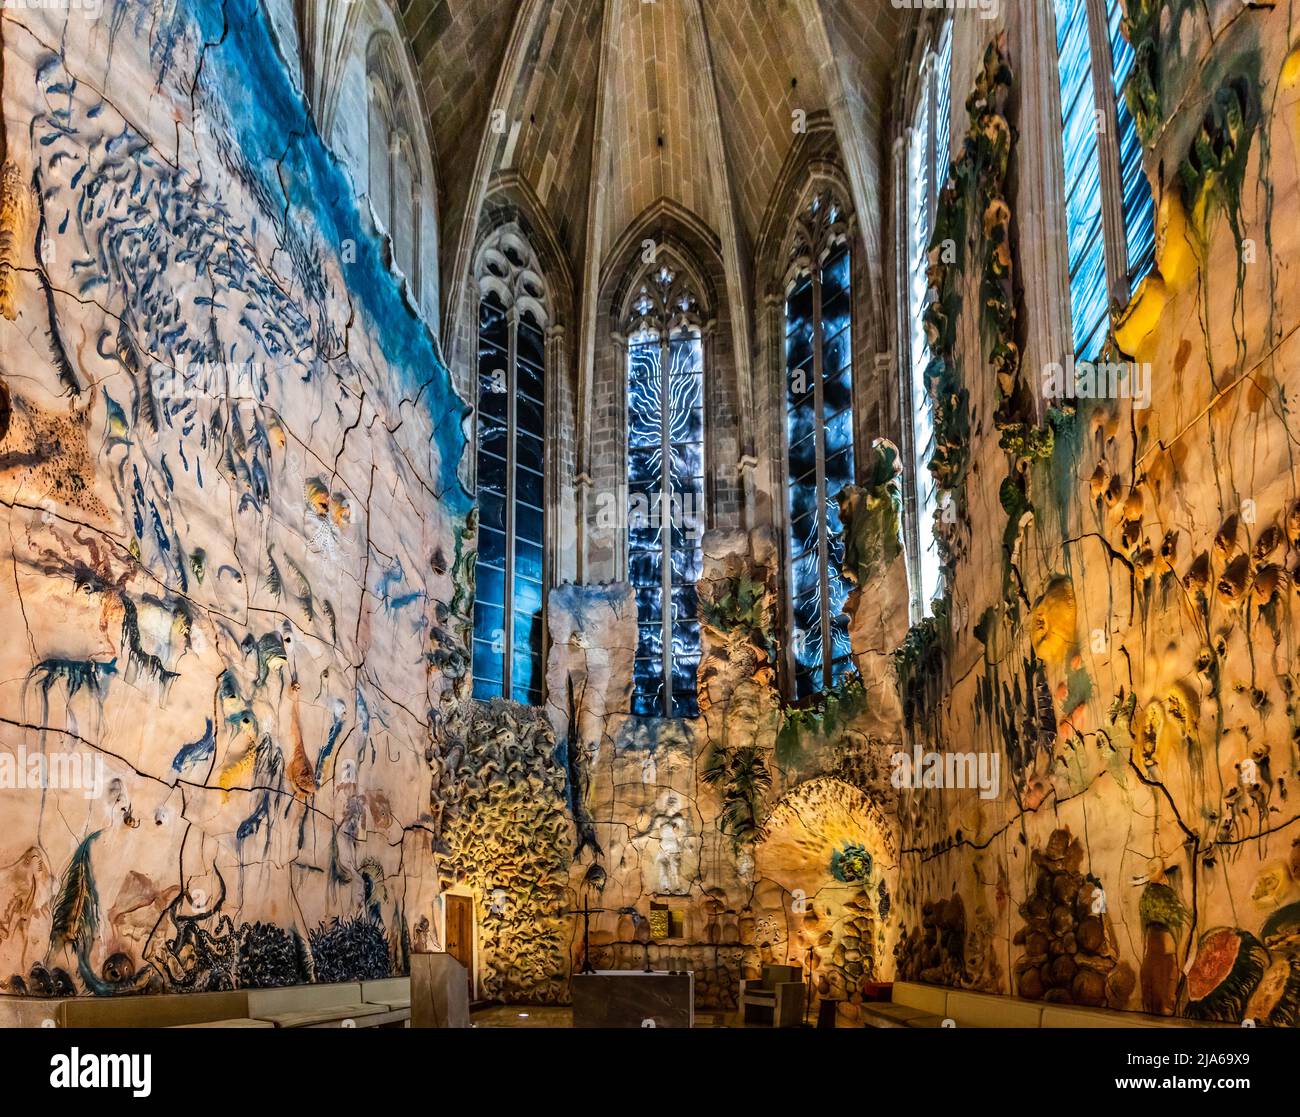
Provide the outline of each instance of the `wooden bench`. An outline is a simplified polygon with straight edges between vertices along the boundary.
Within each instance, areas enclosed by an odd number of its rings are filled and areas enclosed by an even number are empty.
[[[940,1026],[946,1014],[947,989],[918,983],[894,982],[892,989],[892,1001],[864,1003],[862,1009],[868,1028],[934,1027]]]
[[[202,1027],[268,1028],[275,1025],[249,1017],[249,992],[237,990],[227,992],[182,994],[136,995],[66,999],[58,1002],[55,1021],[62,1028],[120,1029],[145,1028]]]
[[[276,989],[177,994],[127,995],[60,999],[5,998],[5,1020],[18,1027],[40,1027],[48,1019],[61,1028],[112,1029],[155,1028],[226,1028],[259,1029],[306,1027],[409,1027],[411,1008],[410,978],[396,978],[358,983],[294,986]]]
[[[383,1003],[366,1003],[361,982],[330,985],[304,985],[273,989],[248,991],[248,1015],[259,1020],[268,1021],[277,1028],[321,1028],[402,1026],[410,1017],[408,984],[405,1006],[395,1008]]]
[[[362,999],[364,1003],[383,1005],[391,1011],[407,1010],[408,1019],[411,1006],[411,979],[403,977],[361,982]]]
[[[889,1003],[864,1003],[861,1007],[868,1028],[936,1028],[951,1020],[958,1028],[1153,1028],[1234,1027],[1230,1024],[1214,1024],[1177,1018],[1108,1009],[1058,1005],[1009,996],[981,993],[911,982],[896,982],[893,986],[893,1000]]]

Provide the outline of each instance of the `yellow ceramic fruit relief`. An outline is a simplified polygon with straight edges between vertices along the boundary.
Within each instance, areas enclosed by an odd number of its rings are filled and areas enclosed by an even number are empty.
[[[1160,276],[1154,273],[1143,280],[1130,304],[1114,328],[1115,339],[1121,350],[1128,355],[1136,356],[1143,343],[1150,337],[1157,325],[1168,301],[1168,293],[1164,282]]]
[[[1179,292],[1191,284],[1199,267],[1199,261],[1188,233],[1186,214],[1180,194],[1176,189],[1167,189],[1161,199],[1157,216],[1156,249],[1158,270],[1169,291]]]

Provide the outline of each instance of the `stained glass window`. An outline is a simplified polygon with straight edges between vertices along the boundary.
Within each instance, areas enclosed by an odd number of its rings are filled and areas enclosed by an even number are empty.
[[[910,526],[919,562],[914,575],[921,612],[928,613],[940,592],[941,570],[934,524],[938,503],[937,487],[928,466],[934,451],[933,409],[927,375],[933,357],[924,328],[924,312],[930,296],[927,274],[928,256],[936,216],[938,194],[947,176],[950,156],[952,29],[951,20],[944,25],[935,48],[923,64],[908,147],[907,268],[907,290],[910,330],[910,379],[912,422],[912,465],[916,494],[914,521]]]
[[[800,699],[840,680],[853,666],[844,605],[850,588],[841,577],[843,546],[837,494],[854,481],[851,256],[841,209],[830,194],[819,195],[801,221],[796,250],[802,261],[787,293],[786,316],[788,523],[789,582],[792,605],[791,653],[796,697]]]
[[[507,697],[524,704],[540,705],[543,698],[543,642],[545,422],[545,309],[540,272],[528,246],[516,232],[500,235],[481,255],[477,427],[478,492],[480,524],[474,620],[474,693],[476,698]]]
[[[642,716],[697,717],[697,669],[701,655],[696,585],[702,573],[704,521],[704,415],[703,344],[694,311],[695,297],[680,288],[675,271],[664,266],[647,279],[633,305],[633,329],[628,349],[628,571],[637,599],[639,640],[634,665],[633,713]]]
[[[1154,206],[1150,185],[1143,170],[1141,143],[1134,120],[1124,100],[1122,91],[1133,65],[1133,52],[1120,31],[1123,14],[1119,0],[1055,0],[1059,78],[1062,112],[1066,231],[1070,287],[1072,341],[1077,359],[1092,360],[1100,355],[1108,333],[1110,304],[1114,298],[1124,299],[1150,270],[1154,260]],[[1101,170],[1105,142],[1114,142],[1118,161],[1120,198],[1118,208],[1125,228],[1116,231],[1116,240],[1123,245],[1126,274],[1108,276],[1105,237],[1107,181]],[[1101,125],[1113,104],[1118,135],[1110,141]],[[1098,34],[1091,25],[1094,11],[1104,12],[1104,33]]]
[[[1112,91],[1116,104],[1120,174],[1130,289],[1134,289],[1153,268],[1155,260],[1155,209],[1151,185],[1142,165],[1142,146],[1136,123],[1124,96],[1124,89],[1134,64],[1135,54],[1121,30],[1124,13],[1120,0],[1106,0],[1107,36],[1109,41],[1113,76]]]

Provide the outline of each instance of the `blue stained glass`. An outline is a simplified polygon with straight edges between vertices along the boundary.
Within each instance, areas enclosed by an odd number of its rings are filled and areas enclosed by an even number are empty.
[[[937,77],[936,96],[935,165],[941,175],[946,175],[950,157],[951,105],[952,36],[954,20],[947,20],[942,31],[938,48],[935,67]]]
[[[541,584],[516,575],[514,586],[514,598],[517,612],[532,613],[539,613],[541,606]]]
[[[516,460],[520,466],[529,469],[538,473],[542,473],[544,465],[544,445],[541,439],[536,438],[521,432],[516,439]]]
[[[811,321],[807,321],[801,324],[787,339],[787,368],[792,371],[800,369],[811,369],[813,354],[813,334]],[[802,383],[797,385],[792,381],[790,390],[793,395],[799,395],[811,390],[810,377],[805,377]]]
[[[702,372],[702,346],[698,338],[688,334],[677,334],[670,341],[670,376],[699,376]]]
[[[789,475],[793,478],[802,478],[816,473],[816,446],[815,431],[791,444],[789,456]],[[797,433],[792,429],[791,434]]]
[[[663,715],[663,687],[662,668],[656,664],[644,664],[638,660],[634,674],[635,687],[632,705],[632,713],[637,716],[655,717]]]
[[[703,531],[703,404],[702,345],[696,336],[677,336],[666,345],[658,338],[630,345],[628,373],[628,576],[637,593],[640,640],[634,672],[633,711],[643,715],[695,716],[694,676],[698,665],[698,636],[679,661],[675,639],[669,640],[667,627],[676,615],[684,623],[695,623],[694,587],[703,567],[699,544]],[[665,573],[673,593],[671,615],[664,616]]]
[[[504,346],[508,337],[507,314],[494,291],[480,301],[479,308],[480,319],[479,324],[480,339],[493,341]]]
[[[837,625],[832,628],[831,649],[832,659],[841,662],[849,660],[852,654],[851,644],[847,630],[844,626]]]
[[[821,637],[820,622],[806,627],[796,626],[793,647],[796,667],[810,670],[810,678],[815,678],[817,685],[814,690],[821,689],[822,677],[823,646]]]
[[[816,494],[814,489],[811,496],[791,511],[797,513],[802,510],[802,514],[793,520],[791,533],[792,537],[791,544],[792,556],[797,557],[817,547],[819,536],[819,519],[816,514]]]
[[[851,332],[846,329],[826,341],[824,349],[823,371],[829,382],[839,374],[847,381],[848,377],[845,374],[851,362]]]
[[[851,286],[851,256],[846,246],[841,245],[830,254],[823,266],[823,274],[822,279],[824,296],[850,292]]]
[[[693,646],[690,637],[674,643],[673,670],[673,714],[677,717],[698,717],[696,707],[697,673],[700,656],[698,642],[698,633],[696,633]]]
[[[544,375],[543,370],[520,361],[517,370],[517,390],[519,395],[544,403]]]
[[[791,404],[812,391],[811,369],[814,355],[813,286],[811,275],[804,274],[796,282],[787,300],[787,321],[786,366],[789,373],[787,385]],[[798,370],[806,370],[806,375],[798,380],[793,374]]]
[[[797,521],[815,510],[818,497],[817,480],[815,470],[800,479],[790,482],[789,490],[790,515]],[[815,520],[804,528],[804,532],[811,531],[811,539],[803,538],[798,530],[793,533],[793,554],[817,545],[817,525]]]
[[[700,443],[688,444],[681,443],[674,446],[671,452],[671,483],[675,491],[690,493],[694,491],[694,482],[702,478],[704,472],[703,447]]]
[[[829,580],[832,584],[839,578],[842,567],[844,551],[842,536],[832,535],[828,544]]]
[[[683,514],[679,505],[673,504],[673,518],[670,522],[670,542],[673,550],[690,550],[699,546],[703,538],[702,524],[692,515]]]
[[[664,643],[664,631],[662,623],[644,624],[639,626],[638,658],[657,663],[661,663]],[[663,682],[661,677],[658,682]]]
[[[543,418],[544,410],[541,404],[520,393],[516,392],[515,399],[517,428],[521,437],[526,434],[540,441],[543,436]]]
[[[513,658],[513,688],[515,701],[524,701],[519,694],[530,694],[540,689],[539,666],[541,656],[532,654],[522,654],[517,650]]]
[[[536,371],[544,367],[544,334],[530,318],[524,317],[520,322],[517,336],[518,358],[521,364],[527,363]]]
[[[638,346],[631,349],[633,366],[645,370],[645,376],[633,376],[629,384],[628,437],[629,447],[654,449],[657,455],[662,450],[663,422],[661,403],[662,382],[660,352],[657,345],[652,348],[648,346]],[[630,467],[629,482],[645,480],[654,483],[658,481],[656,465],[654,475],[647,471],[645,465],[639,464]]]
[[[630,516],[628,536],[630,553],[650,552],[659,555],[662,545],[660,522],[657,516],[637,512]],[[654,499],[658,499],[657,493]]]
[[[491,603],[503,605],[505,598],[504,594],[505,578],[503,570],[485,564],[480,557],[476,572],[476,598]]]
[[[827,418],[824,431],[826,451],[827,455],[851,451],[853,436],[852,414],[846,410]]]
[[[541,475],[521,466],[516,471],[516,499],[538,508],[542,507],[543,501],[543,488]]]
[[[479,498],[479,514],[481,527],[503,532],[506,528],[504,499],[499,495],[484,489],[480,489]]]
[[[706,527],[700,501],[692,494],[686,494],[690,499],[679,512],[674,512],[677,517],[672,526],[671,546],[676,549],[698,549],[702,542]]]
[[[532,543],[523,541],[516,535],[515,568],[516,575],[541,583],[543,576],[543,551],[540,543]]]
[[[692,401],[689,406],[681,410],[674,409],[670,417],[670,437],[674,443],[699,445],[703,440],[703,409],[696,401]]]
[[[663,617],[662,609],[663,595],[662,586],[638,588],[635,592],[639,620],[645,623],[661,624]]]
[[[793,642],[797,661],[808,667],[818,666],[822,661],[822,601],[815,592],[808,596],[794,599],[794,629],[805,638]]]
[[[534,613],[516,612],[514,628],[514,644],[516,651],[525,653],[530,657],[541,654],[542,628],[540,615]]]
[[[915,574],[926,613],[940,589],[941,571],[933,524],[938,495],[930,481],[929,463],[933,453],[933,407],[926,376],[932,357],[924,327],[924,314],[931,297],[927,275],[928,253],[936,208],[933,204],[949,170],[951,113],[952,19],[943,28],[930,81],[922,81],[908,150],[907,293],[910,324],[910,376],[912,423],[912,474],[917,492],[913,526],[919,543],[919,563]]]
[[[503,499],[506,494],[506,462],[494,454],[479,454],[478,459],[478,487],[488,493],[493,493]]]
[[[1101,351],[1108,323],[1109,293],[1102,225],[1102,193],[1097,109],[1086,0],[1056,0],[1058,64],[1062,111],[1066,225],[1073,343],[1077,359],[1094,360]]]
[[[832,509],[835,519],[831,530],[840,530],[834,524],[838,524],[838,506],[836,499],[841,489],[853,483],[853,457],[851,447],[828,458],[826,464],[826,490],[828,507]],[[842,413],[841,418],[846,417],[848,413]],[[828,428],[828,444],[830,429]]]
[[[500,644],[504,638],[504,608],[499,605],[490,604],[480,598],[475,605],[475,638],[490,643]]]
[[[676,622],[696,619],[698,610],[698,596],[696,587],[692,585],[673,588],[672,593],[672,619]]]
[[[850,297],[849,292],[845,291],[823,301],[822,318],[824,337],[833,337],[849,329],[851,317]]]
[[[507,420],[509,394],[502,388],[499,392],[495,387],[500,382],[499,365],[494,362],[482,370],[480,377],[479,420],[481,427],[487,426],[489,420],[504,426]]]
[[[819,554],[814,549],[793,562],[792,587],[797,599],[811,598],[820,592],[821,578]]]
[[[793,374],[792,380],[806,382],[807,390],[796,397],[792,390],[787,413],[788,421],[788,443],[793,446],[816,435],[816,399],[812,373],[799,370]]]
[[[544,537],[544,515],[540,509],[517,504],[515,511],[515,525],[517,535],[527,540],[541,541]]]
[[[663,550],[638,550],[629,552],[629,580],[634,587],[660,586],[662,582],[662,574],[664,559]]]
[[[477,475],[479,491],[480,531],[474,616],[474,695],[480,699],[507,694],[519,702],[541,703],[543,623],[541,614],[544,522],[542,513],[545,433],[544,333],[528,311],[514,328],[515,364],[511,367],[511,324],[495,293],[480,301]],[[506,538],[512,511],[514,539]]]
[[[650,480],[650,469],[656,477],[659,469],[657,463],[662,439],[662,425],[658,422],[651,423],[640,417],[629,421],[628,430],[628,444],[630,450],[644,450],[650,452],[640,457],[635,467],[630,467],[629,478],[637,480]],[[631,399],[640,404],[642,398],[634,387]]]
[[[660,377],[662,361],[662,348],[658,338],[649,341],[635,343],[629,347],[629,378],[632,383],[645,386],[657,395],[660,390]]]
[[[662,500],[662,488],[660,470],[656,454],[656,459],[652,467],[654,474],[654,480],[631,480],[629,486],[627,511],[630,521],[638,525],[649,525],[657,527],[658,521],[657,517],[659,505]]]
[[[823,632],[837,610],[829,582],[839,582],[836,556],[843,551],[834,535],[840,524],[832,496],[853,478],[851,252],[843,242],[829,252],[817,274],[801,276],[787,299],[787,357],[804,361],[803,337],[807,336],[811,358],[806,369],[788,361],[787,417],[790,583],[793,613],[794,690],[799,698],[824,687],[830,680],[830,666],[823,653]],[[822,383],[814,384],[811,369],[821,369]],[[827,509],[820,508],[822,491],[827,494]],[[814,315],[820,298],[821,318]]]
[[[672,554],[672,583],[676,585],[693,584],[697,583],[702,575],[703,555],[701,549],[697,548],[692,550],[675,550]]]
[[[543,692],[539,684],[536,688],[527,689],[517,686],[513,689],[512,697],[515,702],[523,705],[538,706],[542,705],[543,697]]]
[[[787,336],[801,333],[808,338],[810,354],[813,331],[814,290],[811,273],[803,271],[795,280],[787,297]]]
[[[672,671],[672,715],[681,718],[693,718],[699,716],[697,693],[697,676],[699,660],[698,649],[692,654],[684,644],[682,650],[674,652]]]
[[[479,484],[499,494],[504,495],[506,468],[505,454],[507,441],[505,428],[494,423],[486,423],[480,427]]]
[[[703,385],[702,377],[696,373],[682,374],[674,372],[669,381],[670,405],[669,435],[671,441],[699,441],[698,437],[689,437],[692,421],[701,417]]]
[[[476,680],[493,681],[497,684],[495,694],[500,695],[502,660],[500,649],[490,641],[475,639],[474,644],[474,669]]]
[[[639,492],[651,492],[657,494],[661,486],[662,454],[661,442],[662,430],[653,445],[636,446],[629,449],[628,460],[629,486]]]
[[[506,551],[504,533],[491,530],[481,530],[480,535],[478,557],[478,565],[482,567],[497,567],[504,568],[504,562]]]
[[[675,661],[681,659],[689,659],[697,664],[700,653],[701,639],[700,626],[698,622],[688,621],[673,625],[673,657]]]
[[[853,405],[853,369],[847,367],[828,377],[822,386],[822,415],[835,415],[842,411],[848,411]]]
[[[1134,289],[1153,269],[1155,258],[1155,210],[1151,186],[1143,166],[1141,140],[1133,117],[1124,98],[1124,89],[1135,60],[1134,51],[1122,32],[1123,8],[1119,0],[1107,0],[1107,17],[1118,125],[1119,156],[1122,198],[1130,286]]]

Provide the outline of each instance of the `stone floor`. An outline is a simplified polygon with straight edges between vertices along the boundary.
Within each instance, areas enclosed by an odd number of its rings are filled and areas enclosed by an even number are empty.
[[[553,1007],[494,1005],[471,1012],[472,1026],[479,1028],[572,1028],[572,1009],[566,1006]]]

